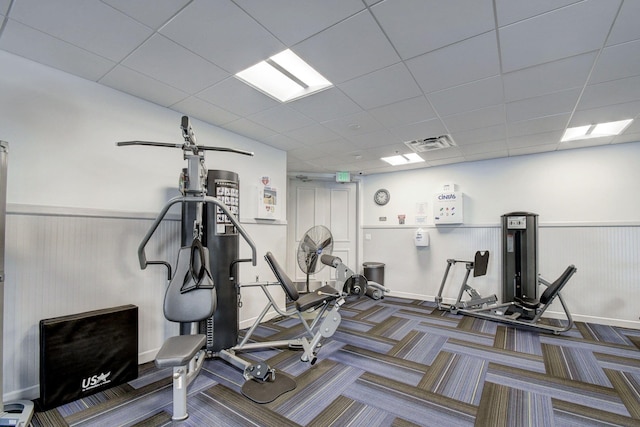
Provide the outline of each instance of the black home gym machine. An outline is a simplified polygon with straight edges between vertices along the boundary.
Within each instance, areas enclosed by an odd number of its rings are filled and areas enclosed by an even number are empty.
[[[573,319],[560,292],[578,269],[573,265],[569,265],[561,275],[553,282],[548,281],[538,274],[537,225],[537,214],[522,212],[513,212],[502,216],[502,234],[503,288],[502,303],[498,303],[495,295],[484,298],[467,283],[471,270],[476,277],[486,274],[489,253],[484,257],[482,252],[476,252],[475,261],[447,260],[447,267],[438,294],[435,299],[439,309],[461,314],[557,334],[568,331],[573,325]],[[443,303],[442,293],[450,270],[457,262],[464,262],[467,270],[456,301],[451,304]],[[560,301],[566,318],[566,322],[541,321],[544,313],[556,298]],[[537,289],[540,284],[547,287],[538,299]],[[465,291],[471,298],[465,301],[461,299]]]
[[[256,402],[267,403],[295,387],[295,381],[283,374],[278,374],[264,362],[249,362],[237,356],[238,352],[280,347],[303,349],[302,361],[314,363],[321,338],[332,336],[340,322],[339,308],[344,302],[341,293],[330,287],[324,287],[318,292],[299,296],[292,283],[270,253],[264,257],[277,279],[277,283],[254,283],[243,285],[236,282],[238,264],[243,261],[257,265],[256,246],[237,219],[239,207],[239,187],[236,173],[224,171],[207,171],[204,164],[204,151],[222,151],[251,156],[249,152],[234,149],[197,145],[188,117],[184,116],[180,124],[185,142],[181,144],[138,141],[118,142],[118,146],[138,145],[177,148],[182,149],[188,167],[182,171],[180,188],[182,195],[169,200],[158,215],[138,247],[138,256],[141,269],[154,264],[167,267],[169,283],[165,294],[164,313],[168,320],[180,323],[180,336],[169,338],[160,349],[154,361],[159,368],[173,368],[173,420],[186,419],[186,389],[201,370],[205,357],[219,357],[242,371],[246,381],[242,388],[243,394]],[[181,246],[174,269],[168,261],[148,261],[144,249],[172,205],[182,204]],[[288,340],[253,343],[247,342],[257,326],[271,308],[285,316],[298,316],[305,326],[306,335]],[[238,344],[240,288],[260,285],[269,301],[263,312],[240,344]],[[281,311],[267,288],[272,285],[280,285],[295,304],[291,311]],[[251,259],[239,259],[238,233],[251,248]],[[309,327],[301,314],[313,310],[318,314]]]

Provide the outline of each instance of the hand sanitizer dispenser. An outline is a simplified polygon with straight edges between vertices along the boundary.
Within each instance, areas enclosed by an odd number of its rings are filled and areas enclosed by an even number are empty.
[[[429,234],[421,228],[418,228],[415,233],[414,239],[416,248],[417,247],[425,247],[429,246]]]

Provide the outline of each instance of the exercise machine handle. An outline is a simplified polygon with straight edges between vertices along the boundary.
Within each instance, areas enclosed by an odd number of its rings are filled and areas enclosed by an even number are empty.
[[[115,143],[118,146],[131,146],[135,145],[161,147],[187,149],[193,147],[198,151],[210,151],[227,152],[250,156],[254,156],[253,152],[242,150],[225,147],[219,147],[199,145],[188,146],[186,143],[170,143],[136,140],[131,141],[123,141]]]
[[[138,248],[138,256],[141,269],[145,269],[148,264],[167,264],[162,261],[147,261],[145,252],[145,248],[148,242],[171,207],[177,203],[186,202],[210,203],[221,208],[236,228],[240,234],[250,247],[252,252],[251,262],[253,266],[257,266],[257,252],[256,245],[246,231],[235,217],[229,210],[225,204],[215,197],[209,196],[198,196],[188,195],[175,197],[167,202],[142,240]]]

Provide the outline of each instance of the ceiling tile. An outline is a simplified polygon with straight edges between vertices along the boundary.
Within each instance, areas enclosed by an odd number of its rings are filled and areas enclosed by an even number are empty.
[[[502,139],[494,140],[470,144],[460,147],[460,150],[465,157],[475,155],[479,155],[485,153],[491,153],[501,151],[506,153],[507,147],[506,139]]]
[[[505,106],[501,104],[450,116],[444,117],[443,120],[449,131],[453,133],[458,132],[486,127],[504,124],[505,122]]]
[[[308,161],[312,163],[316,163],[328,169],[334,170],[336,171],[340,170],[344,171],[346,169],[343,169],[344,165],[350,165],[352,161],[356,160],[349,158],[345,156],[337,155],[326,155],[326,152],[325,155],[316,159],[309,159]]]
[[[283,50],[285,46],[253,19],[232,2],[228,0],[218,0],[213,2],[206,0],[194,0],[160,30],[162,34],[200,55],[227,71],[234,74],[265,59]]]
[[[226,78],[229,74],[208,61],[161,35],[156,34],[147,41],[124,60],[122,64],[132,69],[156,79],[190,94],[194,94]]]
[[[11,19],[15,20],[65,41],[114,61],[120,61],[133,49],[139,45],[152,34],[152,30],[122,13],[99,1],[67,0],[54,1],[22,0],[14,3],[11,12]]]
[[[572,112],[580,95],[581,89],[572,89],[564,91],[512,102],[506,104],[507,122],[514,122],[542,117],[551,116],[563,113]]]
[[[132,70],[122,66],[117,66],[101,79],[99,83],[155,103],[166,107],[170,106],[188,97],[187,94],[165,84]]]
[[[627,78],[586,86],[577,109],[583,110],[601,107],[611,104],[620,104],[634,101],[640,98],[640,76],[636,76]]]
[[[388,129],[384,129],[377,131],[359,135],[351,137],[349,140],[354,143],[357,148],[362,149],[370,149],[376,147],[388,146],[389,144],[402,142],[398,137],[393,135]]]
[[[342,91],[364,109],[369,109],[416,97],[422,93],[404,64],[399,63],[371,73],[348,81],[337,86],[342,90]]]
[[[507,123],[507,135],[510,137],[515,137],[542,132],[558,130],[564,130],[572,114],[569,113],[537,118],[522,121]]]
[[[551,143],[553,144],[539,145],[516,148],[509,148],[508,153],[509,151],[509,157],[515,156],[536,154],[555,151],[559,148],[557,143]]]
[[[234,0],[242,9],[252,16],[287,46],[291,46],[311,36],[364,9],[364,6],[360,0],[324,0],[320,2],[313,0],[272,0],[268,1]]]
[[[296,148],[300,146],[300,142],[294,139],[282,134],[276,134],[261,140],[265,143],[275,148],[286,151]]]
[[[435,118],[436,114],[432,107],[424,96],[417,97],[376,108],[369,110],[369,113],[373,116],[383,125],[389,128]]]
[[[382,125],[378,122],[369,114],[365,112],[362,112],[324,122],[323,125],[340,135],[348,138],[352,136],[356,136],[367,133],[381,130],[383,129]]]
[[[503,71],[507,72],[599,49],[609,30],[613,16],[617,13],[619,1],[588,1],[582,2],[500,28],[499,32],[501,55]]]
[[[269,128],[279,133],[281,133],[311,125],[313,121],[297,111],[290,108],[285,105],[280,105],[248,116],[249,119],[254,122]]]
[[[68,72],[92,81],[97,81],[116,65],[115,63],[102,57],[19,23],[9,19],[0,39],[0,48],[7,51],[57,69]]]
[[[402,126],[391,129],[391,133],[398,140],[402,142],[439,136],[447,133],[447,131],[439,118]]]
[[[436,92],[432,92],[427,96],[430,101],[439,115],[446,116],[502,103],[504,102],[502,80],[499,76],[495,76]]]
[[[299,128],[285,133],[285,135],[307,145],[331,141],[339,138],[339,135],[321,124],[316,123],[311,125]]]
[[[367,149],[363,154],[363,158],[366,160],[373,160],[380,161],[380,157],[386,157],[402,153],[406,154],[412,152],[405,144],[401,143],[395,143],[393,144],[388,144],[384,146],[376,147]],[[386,165],[386,163],[380,163],[380,165]]]
[[[503,75],[505,96],[506,101],[513,101],[533,97],[577,87],[583,87],[588,77],[596,57],[596,52],[588,53],[508,73]]]
[[[337,84],[391,65],[400,61],[399,57],[368,11],[363,11],[321,32],[293,47],[294,51],[303,59],[333,83]]]
[[[165,23],[181,9],[191,0],[138,0],[134,1],[126,0],[101,0],[136,20],[156,30]]]
[[[301,174],[314,173],[323,173],[327,171],[320,166],[316,166],[308,162],[303,161],[299,159],[287,157],[287,170],[291,172],[299,171]]]
[[[300,146],[300,147],[289,150],[288,153],[297,158],[306,161],[319,158],[326,156],[326,153],[321,149],[314,146]]]
[[[469,145],[475,145],[491,141],[505,140],[506,134],[506,128],[504,124],[480,128],[467,131],[458,132],[451,134],[451,137],[458,146],[465,147]]]
[[[496,13],[499,26],[503,26],[547,12],[575,3],[582,0],[538,0],[534,1],[526,0],[496,0]]]
[[[359,148],[354,144],[349,141],[346,141],[343,139],[339,140],[336,140],[318,143],[315,146],[324,152],[337,158],[337,162],[342,163],[347,159],[354,161],[356,160],[356,154],[354,154],[359,152]]]
[[[623,78],[640,75],[640,45],[640,40],[636,40],[631,42],[620,44],[603,49],[600,55],[589,80],[589,84],[593,84]]]
[[[395,47],[403,59],[408,59],[486,32],[494,29],[494,16],[492,2],[488,0],[469,1],[465,0],[432,1],[418,0],[401,0],[399,1],[387,1],[379,3],[371,8],[372,12]]]
[[[626,0],[623,4],[617,17],[607,40],[607,45],[612,45],[633,40],[640,39],[640,27],[638,24],[638,18],[640,15],[640,2]]]
[[[554,144],[558,144],[564,131],[552,131],[550,132],[545,132],[509,138],[508,142],[509,150],[527,147]]]
[[[275,133],[274,131],[261,125],[244,118],[237,119],[238,120],[224,124],[222,127],[236,133],[253,139],[259,141],[272,137]]]
[[[278,102],[245,84],[234,77],[230,77],[215,85],[197,94],[197,97],[223,108],[231,112],[240,116],[247,116],[272,107],[279,105]]]
[[[188,116],[197,118],[206,122],[216,125],[221,125],[239,119],[240,117],[217,106],[200,99],[193,96],[187,98],[172,105],[171,108],[175,110],[183,113]]]
[[[490,32],[420,56],[407,61],[407,66],[425,93],[436,91],[499,74],[500,70],[496,36],[494,32]]]
[[[450,148],[427,151],[419,154],[422,158],[428,162],[433,162],[431,161],[437,160],[455,158],[463,157],[463,153],[459,147],[450,147]]]
[[[637,118],[640,111],[640,101],[632,101],[632,102],[610,105],[583,110],[581,109],[576,110],[572,117],[569,126],[580,126],[582,125],[629,119]]]
[[[322,122],[335,119],[362,111],[362,108],[349,98],[340,90],[334,87],[312,95],[287,103],[290,107],[319,122]]]
[[[476,154],[465,154],[464,159],[469,162],[487,160],[491,159],[495,159],[509,156],[509,151],[505,149],[506,150],[501,150],[489,152],[484,152]]]

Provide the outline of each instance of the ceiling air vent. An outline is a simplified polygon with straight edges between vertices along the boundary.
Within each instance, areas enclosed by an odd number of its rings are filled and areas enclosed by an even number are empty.
[[[403,142],[415,152],[418,153],[442,149],[453,147],[457,146],[453,140],[449,135],[444,135],[440,136],[410,141]]]

